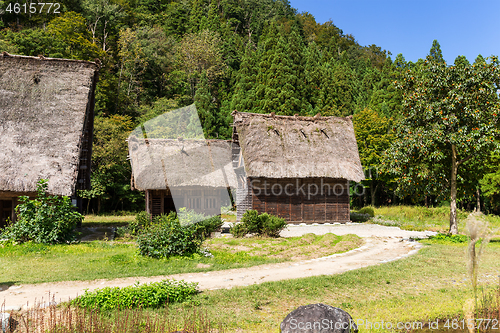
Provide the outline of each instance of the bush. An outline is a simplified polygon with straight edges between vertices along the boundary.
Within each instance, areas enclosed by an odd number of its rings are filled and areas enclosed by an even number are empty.
[[[237,224],[230,230],[231,234],[235,237],[243,237],[247,234],[251,234],[264,235],[270,237],[279,237],[280,232],[287,226],[287,222],[284,219],[265,213],[259,215],[256,210],[247,210],[243,216],[241,223]]]
[[[364,207],[359,210],[358,209],[358,213],[363,214],[367,214],[371,217],[373,217],[375,216],[374,209],[373,207],[367,206],[368,207]]]
[[[468,236],[464,235],[455,235],[439,233],[439,234],[432,236],[429,237],[429,240],[431,240],[435,241],[439,243],[464,243],[468,242],[469,238]]]
[[[105,310],[122,309],[128,309],[138,307],[150,307],[157,308],[167,303],[184,302],[191,299],[191,296],[198,293],[197,287],[198,283],[189,283],[184,281],[168,280],[140,285],[139,284],[122,288],[118,287],[108,287],[91,291],[86,290],[84,294],[71,301],[72,304],[84,308]]]
[[[369,220],[370,219],[370,215],[369,214],[365,214],[354,212],[350,212],[350,220],[353,222],[365,222]]]
[[[151,225],[151,215],[145,211],[144,211],[137,213],[134,221],[130,222],[128,227],[130,234],[135,235],[139,233],[142,230]]]
[[[223,223],[220,216],[215,216],[210,218],[209,218],[197,223],[198,227],[197,232],[203,239],[208,238],[209,238],[211,233],[217,231],[222,227]]]
[[[199,252],[203,238],[201,237],[202,233],[198,231],[198,226],[196,223],[191,225],[181,226],[179,220],[174,212],[167,215],[161,215],[155,218],[154,222],[137,236],[137,242],[139,249],[141,255],[156,258],[167,258],[173,256],[187,256]]]
[[[48,187],[47,180],[40,180],[37,185],[37,199],[31,200],[25,195],[20,197],[21,204],[16,207],[16,211],[18,218],[16,222],[6,227],[1,236],[2,237],[17,242],[23,242],[32,241],[36,243],[52,244],[57,243],[69,243],[77,240],[74,231],[76,225],[82,221],[84,217],[79,213],[75,211],[70,199],[68,197],[48,196],[46,192]]]

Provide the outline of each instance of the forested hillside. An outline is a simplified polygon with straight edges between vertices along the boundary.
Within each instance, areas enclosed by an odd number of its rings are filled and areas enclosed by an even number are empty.
[[[143,194],[130,190],[130,165],[127,160],[126,136],[135,126],[166,111],[195,103],[207,138],[231,138],[232,110],[263,113],[341,116],[353,115],[363,166],[376,170],[365,183],[369,194],[365,200],[374,204],[394,202],[397,176],[383,171],[383,153],[392,142],[396,122],[403,117],[404,90],[396,84],[406,71],[422,66],[424,59],[415,64],[406,62],[401,54],[391,60],[390,53],[375,45],[360,46],[354,37],[331,22],[319,24],[309,13],[299,13],[285,0],[61,0],[60,14],[43,7],[42,12],[30,13],[30,5],[18,7],[20,13],[7,5],[11,2],[0,1],[0,50],[15,54],[89,60],[99,59],[101,66],[96,95],[96,110],[92,181],[93,189],[82,194],[93,199],[93,210],[139,209],[143,204]],[[439,44],[435,42],[429,56],[439,57]],[[434,194],[425,191],[417,199],[422,203]],[[477,179],[469,194],[472,201],[477,187]],[[495,154],[490,161],[499,160]]]

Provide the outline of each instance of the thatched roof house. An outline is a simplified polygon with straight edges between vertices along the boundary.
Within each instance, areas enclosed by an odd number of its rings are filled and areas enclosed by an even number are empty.
[[[163,214],[183,206],[208,215],[218,215],[224,197],[229,198],[227,191],[230,187],[236,187],[236,178],[231,163],[231,142],[223,140],[167,139],[144,139],[131,135],[128,140],[129,148],[129,157],[131,162],[133,176],[132,187],[146,192],[146,211],[153,215]]]
[[[94,110],[94,92],[98,74],[98,65],[92,62],[84,61],[8,55],[5,51],[0,57],[0,148],[0,194],[2,219],[5,220],[6,211],[12,211],[17,195],[32,195],[36,193],[37,182],[41,179],[48,179],[48,190],[51,195],[73,196],[77,189],[90,188],[90,170],[91,150]]]
[[[349,221],[349,196],[348,181],[360,182],[364,177],[351,118],[327,117],[317,116],[313,117],[285,116],[236,112],[235,110],[233,140],[241,146],[240,157],[233,157],[234,161],[243,160],[247,187],[240,191],[238,217],[247,209],[256,209],[262,212],[268,212],[285,218],[290,222],[308,222]]]

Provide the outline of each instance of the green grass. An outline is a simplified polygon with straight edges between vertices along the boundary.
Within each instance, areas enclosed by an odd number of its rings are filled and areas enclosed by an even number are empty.
[[[342,274],[271,282],[228,290],[207,291],[194,298],[201,302],[199,310],[227,324],[230,332],[279,332],[279,324],[287,314],[299,306],[314,303],[323,303],[344,309],[350,313],[355,320],[361,319],[372,322],[389,321],[394,323],[419,320],[440,319],[461,315],[464,301],[473,297],[466,267],[466,244],[441,244],[431,241],[423,241],[427,245],[417,254],[408,258],[388,263],[351,271]],[[488,244],[483,256],[480,269],[480,281],[498,285],[500,245],[499,241]],[[359,332],[369,332],[363,326]]]
[[[207,243],[211,249],[223,249],[232,253],[243,251],[251,256],[262,256],[270,258],[283,258],[288,260],[293,259],[301,260],[321,257],[336,253],[346,252],[361,245],[363,240],[359,237],[351,234],[342,236],[338,236],[330,233],[330,234],[321,235],[307,234],[300,237],[284,238],[216,238],[208,240]]]
[[[83,227],[88,227],[100,225],[111,225],[115,226],[115,225],[119,226],[126,225],[131,222],[135,220],[135,215],[129,214],[131,215],[97,215],[90,214],[86,215],[82,224]]]
[[[375,218],[371,220],[374,223],[386,225],[397,226],[406,230],[415,230],[419,231],[426,230],[430,230],[440,232],[448,232],[449,228],[449,216],[450,208],[445,206],[433,208],[428,208],[420,206],[384,206],[375,209]],[[457,212],[459,233],[465,233],[465,219],[469,213],[465,211],[459,210]],[[485,215],[485,219],[489,221],[491,228],[500,228],[500,217],[493,215]]]
[[[213,257],[203,257],[196,254],[190,257],[178,257],[167,259],[155,259],[139,256],[136,243],[128,243],[96,241],[84,243],[67,245],[47,245],[28,243],[18,245],[0,244],[0,269],[3,283],[35,283],[78,280],[111,279],[125,277],[166,275],[182,273],[219,270],[247,267],[263,264],[281,262],[293,259],[295,253],[289,250],[301,242],[300,237],[278,241],[271,239],[258,239],[254,241],[269,249],[273,249],[275,256],[271,255],[245,252],[241,247],[252,242],[252,239],[236,239],[229,241],[230,245],[219,247],[214,246],[211,250]],[[347,235],[340,238],[334,235],[315,236],[313,242],[315,247],[321,242],[327,249],[313,254],[317,257],[344,251],[356,247],[360,244],[358,236]],[[228,239],[210,240],[205,244],[211,248],[211,243],[225,243]],[[310,251],[307,247],[303,247],[305,252]],[[336,246],[343,243],[342,247]]]

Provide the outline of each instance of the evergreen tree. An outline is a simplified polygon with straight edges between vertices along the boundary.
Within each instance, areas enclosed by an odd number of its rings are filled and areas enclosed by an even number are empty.
[[[251,47],[247,47],[237,75],[237,81],[231,103],[231,109],[243,112],[251,112],[256,105],[256,99],[255,88],[257,71],[256,73],[256,52],[252,51]]]
[[[305,86],[304,93],[307,98],[312,110],[312,114],[318,113],[317,106],[319,100],[322,83],[323,72],[321,67],[322,65],[322,58],[320,48],[315,42],[311,42],[306,48],[304,52],[305,64]]]
[[[213,102],[214,98],[210,92],[208,79],[206,71],[203,71],[200,78],[194,98],[196,106],[202,127],[204,132],[205,138],[212,138],[217,137],[218,126],[217,107]]]
[[[347,116],[353,114],[354,106],[354,94],[353,83],[355,80],[355,76],[352,70],[346,65],[335,61],[326,63],[321,67],[324,74],[321,87],[319,99],[316,108],[323,116]]]
[[[445,62],[441,51],[440,45],[437,40],[434,40],[428,56],[428,60],[430,61],[434,61],[438,63],[443,63]]]

